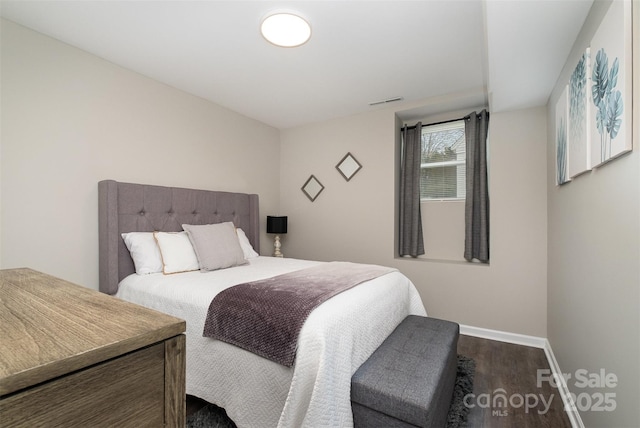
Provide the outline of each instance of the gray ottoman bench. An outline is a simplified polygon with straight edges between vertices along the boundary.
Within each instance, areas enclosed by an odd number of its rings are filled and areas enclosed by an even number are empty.
[[[459,334],[459,324],[432,318],[411,315],[404,319],[401,323],[359,369],[354,374],[351,381],[351,399],[354,427],[428,427],[445,428],[457,371],[457,345]]]

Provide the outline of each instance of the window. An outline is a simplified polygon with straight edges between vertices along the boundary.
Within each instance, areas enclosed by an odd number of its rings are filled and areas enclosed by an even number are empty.
[[[421,176],[420,189],[421,199],[430,200],[464,199],[466,195],[466,153],[465,126],[464,119],[448,123],[422,126],[422,135]]]

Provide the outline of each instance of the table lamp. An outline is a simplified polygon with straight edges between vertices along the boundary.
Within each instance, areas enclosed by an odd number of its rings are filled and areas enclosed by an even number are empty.
[[[276,234],[274,244],[274,257],[283,257],[283,255],[280,251],[281,246],[280,241],[280,234],[287,234],[287,216],[267,216],[267,233],[272,234]]]

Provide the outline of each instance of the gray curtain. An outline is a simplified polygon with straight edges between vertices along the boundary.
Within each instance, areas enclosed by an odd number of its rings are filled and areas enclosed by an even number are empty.
[[[422,125],[420,122],[410,129],[405,126],[403,130],[403,137],[400,190],[400,215],[399,252],[400,256],[408,256],[416,257],[425,253],[424,248],[420,206],[420,177]]]
[[[465,245],[464,258],[469,261],[476,259],[485,263],[489,263],[489,202],[487,172],[487,158],[486,143],[488,131],[489,113],[484,110],[477,115],[475,111],[465,118],[466,154],[466,191],[465,214]]]

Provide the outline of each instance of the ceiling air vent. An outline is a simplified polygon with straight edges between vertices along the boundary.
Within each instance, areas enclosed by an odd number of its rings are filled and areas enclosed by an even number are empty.
[[[393,98],[389,98],[389,99],[372,102],[369,103],[369,106],[373,106],[383,104],[399,101],[403,100],[403,97],[395,97]]]

